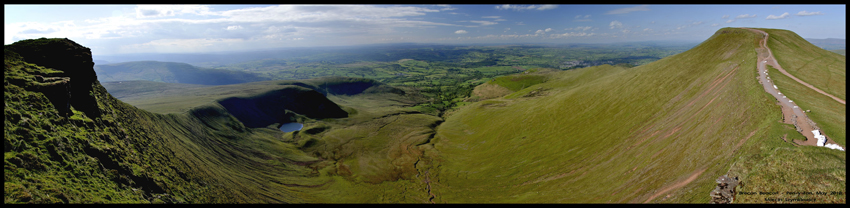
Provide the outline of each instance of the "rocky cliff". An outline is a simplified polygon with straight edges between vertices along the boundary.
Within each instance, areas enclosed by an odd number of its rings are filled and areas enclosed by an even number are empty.
[[[5,50],[18,54],[26,62],[55,70],[59,72],[47,74],[36,74],[38,90],[46,93],[46,95],[62,114],[66,116],[70,115],[68,107],[72,106],[76,109],[83,112],[90,117],[95,118],[100,116],[95,99],[90,93],[93,85],[98,80],[93,68],[94,64],[91,57],[91,50],[68,39],[50,39],[42,38],[19,41],[5,47]]]

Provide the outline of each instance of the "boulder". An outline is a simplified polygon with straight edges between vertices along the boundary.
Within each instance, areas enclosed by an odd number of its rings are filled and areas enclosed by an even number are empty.
[[[736,188],[738,184],[738,177],[731,178],[725,175],[724,175],[716,179],[717,187],[710,193],[711,199],[710,204],[731,204],[734,200],[736,193]]]

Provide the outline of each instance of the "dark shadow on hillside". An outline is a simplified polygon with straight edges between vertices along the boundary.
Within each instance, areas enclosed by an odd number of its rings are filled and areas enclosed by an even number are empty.
[[[404,91],[379,82],[371,79],[362,78],[340,77],[327,77],[315,82],[318,83],[318,89],[314,89],[326,95],[330,94],[335,95],[354,95],[364,93],[393,93],[401,95],[405,95]]]
[[[298,114],[317,119],[330,118],[342,118],[348,116],[347,112],[318,92],[307,88],[296,86],[289,87],[246,98],[236,97],[220,100],[219,103],[232,115],[242,122],[246,127],[253,128],[266,127],[275,123],[282,123],[293,122],[297,112]]]

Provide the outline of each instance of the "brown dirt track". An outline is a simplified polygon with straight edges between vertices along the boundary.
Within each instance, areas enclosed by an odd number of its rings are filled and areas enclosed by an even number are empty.
[[[830,97],[843,104],[845,104],[844,100],[839,99],[814,87],[809,84],[804,82],[789,74],[778,64],[767,45],[769,34],[760,30],[749,28],[742,28],[764,35],[764,39],[759,41],[758,57],[757,68],[759,76],[759,81],[764,87],[765,91],[774,96],[781,107],[783,115],[783,122],[794,125],[799,129],[798,131],[808,139],[802,142],[795,141],[797,144],[802,145],[816,146],[817,141],[814,137],[812,131],[818,128],[805,121],[809,120],[808,116],[788,98],[781,94],[778,89],[774,88],[774,84],[770,82],[767,73],[766,65],[770,65],[794,80],[820,93]],[[828,139],[827,139],[827,143],[835,143]]]

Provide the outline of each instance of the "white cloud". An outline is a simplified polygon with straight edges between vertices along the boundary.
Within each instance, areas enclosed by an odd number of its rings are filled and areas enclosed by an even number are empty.
[[[610,15],[611,14],[624,14],[637,11],[650,11],[650,8],[649,10],[648,5],[640,5],[642,6],[637,6],[633,7],[611,10],[605,13],[606,14]]]
[[[81,20],[75,25],[71,22],[60,21],[49,23],[6,24],[4,28],[5,41],[9,44],[16,40],[44,37],[66,37],[93,48],[100,47],[95,40],[110,39],[110,44],[126,46],[105,47],[109,51],[101,50],[100,54],[147,52],[188,52],[178,47],[177,40],[185,40],[192,43],[203,43],[228,40],[230,44],[240,40],[247,46],[275,47],[288,46],[275,41],[293,40],[298,37],[310,37],[301,41],[321,41],[323,45],[345,45],[369,37],[398,33],[400,28],[431,28],[437,26],[461,26],[435,21],[428,21],[409,19],[441,11],[417,6],[327,5],[295,5],[265,6],[226,10],[213,10],[214,7],[199,5],[141,5],[130,7],[133,12],[118,16]],[[224,33],[220,30],[241,31]],[[165,50],[169,45],[173,45],[171,51]],[[496,23],[481,22],[477,24],[494,24]],[[233,48],[222,48],[219,50],[233,50]]]
[[[587,21],[591,21],[593,20],[589,19],[591,16],[592,15],[587,15],[581,16],[583,15],[577,15],[574,19],[575,22],[582,22]]]
[[[517,22],[517,25],[526,25],[522,22]]]
[[[137,18],[145,18],[162,17],[179,15],[186,14],[206,15],[215,14],[209,11],[209,7],[204,5],[138,5],[135,9]]]
[[[729,18],[731,16],[729,15],[723,15],[722,18],[723,19]]]
[[[443,8],[438,9],[441,11],[447,11],[454,10],[458,9],[449,5],[437,5],[443,7]]]
[[[799,16],[803,16],[818,15],[822,15],[824,14],[819,11],[817,12],[807,12],[804,10],[799,12],[795,15]]]
[[[558,5],[546,4],[548,5],[542,5],[537,8],[537,10],[545,10],[554,9],[558,7]]]
[[[497,22],[485,21],[471,21],[469,22],[481,24],[482,26],[491,25],[498,24]]]
[[[315,6],[281,5],[276,6],[262,7],[256,7],[232,10],[221,12],[221,14],[233,21],[246,22],[279,21],[277,22],[311,22],[334,21],[347,20],[354,21],[377,20],[399,20],[390,18],[402,17],[409,16],[420,16],[425,15],[430,12],[439,12],[439,10],[430,9],[418,7],[380,7],[368,5],[347,5]]]
[[[735,21],[735,19],[729,19],[731,20],[727,20],[726,23],[730,23]]]
[[[652,29],[648,28],[646,28],[642,31],[647,32],[652,31]]]
[[[569,33],[557,34],[553,34],[548,37],[553,38],[561,38],[576,37],[580,37],[593,36],[597,34],[593,33],[575,32],[567,32]]]
[[[624,33],[629,33],[630,31],[631,30],[625,29],[621,31]]]
[[[467,31],[463,30],[458,30],[453,33],[458,34],[464,34],[469,33]]]
[[[496,9],[503,10],[512,9],[516,11],[525,10],[530,10],[534,9],[539,10],[545,10],[554,9],[558,7],[558,5],[548,5],[550,4],[544,5],[537,5],[521,6],[517,5],[503,4],[505,5],[500,5],[495,7]]]
[[[499,16],[483,16],[480,18],[488,18],[497,19],[501,17]]]
[[[495,19],[497,20],[492,20],[495,21],[507,21],[504,19]]]
[[[736,19],[749,18],[753,18],[757,16],[755,14],[751,15],[745,14],[740,15],[736,16]]]
[[[791,15],[787,12],[786,12],[779,16],[771,15],[770,15],[765,19],[769,20],[776,19],[781,19],[786,18]]]
[[[573,28],[568,28],[564,30],[578,30],[585,31],[589,30],[593,30],[597,29],[590,26],[580,26]]]
[[[616,21],[612,21],[609,25],[611,29],[620,28],[624,27],[622,26],[624,25],[620,22],[615,20]]]
[[[711,25],[712,27],[717,26],[719,26],[719,24],[717,23],[715,23]]]
[[[171,51],[176,50],[180,50],[177,52],[201,52],[211,48],[225,48],[234,44],[241,44],[246,40],[240,39],[205,38],[198,38],[196,39],[161,39],[139,44],[133,44],[121,46],[121,50],[138,51],[160,51],[167,50]]]
[[[550,32],[554,29],[550,28],[548,28],[543,31],[547,32]]]

